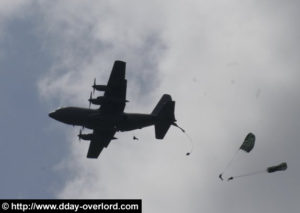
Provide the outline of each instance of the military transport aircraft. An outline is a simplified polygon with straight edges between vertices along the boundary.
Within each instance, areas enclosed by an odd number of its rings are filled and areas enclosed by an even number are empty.
[[[81,129],[78,138],[91,141],[87,155],[87,158],[98,158],[103,148],[108,146],[111,140],[116,139],[114,136],[117,131],[128,131],[142,128],[153,125],[155,126],[155,133],[156,139],[163,139],[171,125],[177,126],[174,114],[175,101],[173,101],[170,95],[166,94],[163,95],[151,114],[127,113],[124,112],[125,105],[127,101],[126,96],[127,81],[125,78],[126,63],[122,61],[115,61],[107,85],[97,85],[95,79],[94,81],[93,90],[103,91],[104,95],[93,99],[91,93],[88,104],[100,105],[99,109],[95,109],[74,107],[68,107],[60,108],[53,112],[49,113],[50,117],[56,120],[70,125],[86,127],[93,130],[93,133],[87,134],[83,134]]]

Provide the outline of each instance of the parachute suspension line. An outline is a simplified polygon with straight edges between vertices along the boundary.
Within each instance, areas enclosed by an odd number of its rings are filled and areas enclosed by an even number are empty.
[[[178,128],[184,133],[185,133],[185,131],[182,127],[178,126],[178,124],[174,122],[173,121],[172,125]]]
[[[231,165],[234,161],[237,156],[240,149],[238,149],[235,153],[232,158],[226,166],[221,174],[223,174]]]
[[[187,156],[191,154],[193,150],[193,142],[191,137],[185,132],[183,133],[186,135],[189,140],[191,147],[190,152],[187,152],[186,154]]]
[[[219,178],[223,181],[224,180],[223,175],[226,171],[231,165],[233,163],[237,156],[240,149],[238,149],[235,153],[232,158],[223,170],[219,175]],[[229,177],[228,181],[230,179],[231,180]]]
[[[229,181],[237,178],[248,177],[246,176],[251,176],[259,174],[266,173],[266,170],[259,170],[261,171],[256,171],[249,173],[239,175],[230,177],[226,180]]]
[[[259,170],[261,171],[257,171],[249,173],[236,176],[234,176],[234,178],[238,178],[243,177],[255,175],[263,173],[266,173],[266,170]]]
[[[193,143],[192,139],[186,132],[182,127],[178,126],[178,124],[174,122],[173,121],[172,125],[178,128],[185,134],[188,139],[190,143],[191,147],[190,151],[186,153],[187,156],[191,154],[193,150]]]

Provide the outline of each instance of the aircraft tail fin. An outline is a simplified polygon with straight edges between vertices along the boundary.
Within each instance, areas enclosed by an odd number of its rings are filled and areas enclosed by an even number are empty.
[[[155,125],[155,133],[156,139],[163,139],[167,132],[171,124],[172,125],[176,120],[174,114],[175,105],[175,101],[172,101],[172,99],[170,95],[166,94],[164,94],[154,109],[151,114],[157,117],[157,121]]]

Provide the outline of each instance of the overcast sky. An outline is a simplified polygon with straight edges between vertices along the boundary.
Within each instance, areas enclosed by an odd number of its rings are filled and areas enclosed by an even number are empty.
[[[2,170],[0,178],[0,198],[74,198],[115,199],[130,198],[143,200],[143,212],[176,213],[189,212],[193,213],[204,212],[214,213],[225,212],[237,213],[270,212],[274,213],[295,212],[299,209],[300,189],[299,153],[300,143],[298,138],[300,126],[300,59],[299,41],[300,37],[298,1],[256,0],[238,1],[154,1],[123,0],[97,1],[61,0],[45,1],[5,0],[0,2],[0,92],[1,96],[0,113],[1,148],[0,163]],[[94,77],[100,85],[106,83],[115,60],[127,61],[126,77],[128,81],[126,112],[150,113],[163,94],[168,92],[176,102],[175,115],[179,125],[186,129],[193,142],[194,150],[190,156],[184,156],[191,146],[186,136],[178,129],[171,127],[164,140],[156,140],[153,127],[129,132],[116,134],[117,140],[113,141],[97,160],[86,159],[89,142],[78,143],[77,136],[79,129],[49,119],[48,113],[61,106],[88,106],[88,99]],[[221,182],[218,177],[250,131],[256,135],[256,146],[250,154],[239,153],[236,160],[228,170],[226,175],[235,175],[258,170],[286,161],[288,165],[288,171],[242,178],[229,182]],[[140,138],[139,142],[131,140],[134,135]]]

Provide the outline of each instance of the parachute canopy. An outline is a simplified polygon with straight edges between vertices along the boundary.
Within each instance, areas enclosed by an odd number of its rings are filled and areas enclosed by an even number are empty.
[[[248,153],[252,150],[255,144],[255,135],[253,133],[249,133],[246,137],[243,143],[240,148],[242,150]]]
[[[287,169],[287,164],[288,163],[284,162],[280,164],[275,166],[269,167],[267,168],[267,172],[270,173],[276,172],[279,171],[283,171]]]

